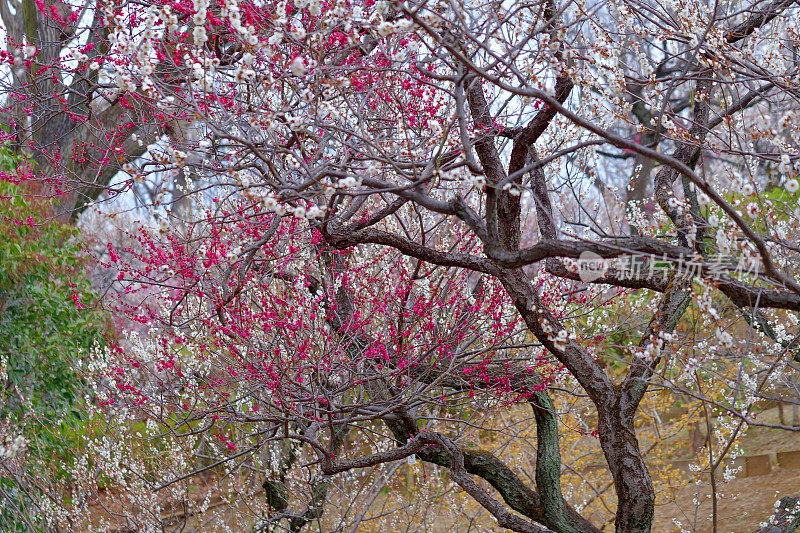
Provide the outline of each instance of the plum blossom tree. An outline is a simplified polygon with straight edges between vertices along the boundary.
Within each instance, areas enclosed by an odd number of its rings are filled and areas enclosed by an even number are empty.
[[[26,0],[19,2],[12,0],[0,4],[6,46],[2,53],[3,65],[3,92],[6,97],[0,115],[4,138],[15,151],[30,157],[40,176],[46,175],[51,196],[58,196],[61,206],[61,214],[75,217],[106,188],[123,163],[144,153],[145,149],[135,141],[134,133],[145,139],[153,139],[163,132],[150,129],[147,121],[139,120],[135,99],[103,99],[102,88],[108,86],[109,78],[101,73],[99,67],[107,50],[108,31],[96,4],[75,4]]]
[[[652,388],[680,391],[737,421],[719,430],[728,438],[707,458],[711,484],[744,425],[754,423],[755,402],[792,377],[797,349],[798,267],[797,23],[795,1],[740,4],[608,1],[466,2],[279,1],[105,2],[76,13],[65,4],[20,3],[2,14],[17,22],[4,57],[12,72],[7,105],[14,127],[12,140],[31,152],[38,165],[29,178],[47,180],[71,210],[83,210],[86,198],[107,201],[93,215],[121,225],[127,244],[108,243],[101,261],[116,274],[117,308],[140,326],[129,343],[99,352],[91,369],[97,385],[90,444],[104,459],[75,464],[74,502],[97,488],[101,476],[126,488],[120,497],[150,525],[160,522],[164,494],[187,498],[188,480],[218,468],[261,472],[266,509],[257,527],[299,530],[321,517],[336,476],[409,459],[448,468],[450,480],[508,530],[598,531],[562,492],[558,413],[551,391],[566,388],[591,400],[598,439],[616,492],[615,528],[622,533],[651,530],[656,496],[636,429],[638,407]],[[500,456],[475,447],[469,436],[472,414],[512,403],[528,404],[536,425],[536,456],[530,483]],[[138,223],[112,199],[156,187]],[[296,509],[287,473],[307,471],[304,505]],[[633,306],[628,324],[608,323],[610,301]],[[75,510],[49,503],[54,523],[76,520]],[[140,423],[127,440],[109,437]]]

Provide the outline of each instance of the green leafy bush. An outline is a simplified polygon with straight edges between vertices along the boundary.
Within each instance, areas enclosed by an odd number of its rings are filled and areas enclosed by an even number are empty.
[[[103,341],[108,330],[106,317],[95,305],[96,298],[86,277],[77,230],[53,216],[50,201],[41,199],[23,183],[15,183],[13,172],[20,160],[3,148],[0,152],[0,164],[6,179],[0,179],[0,426],[6,435],[24,435],[28,448],[14,459],[0,462],[0,531],[27,531],[36,521],[36,501],[39,490],[34,482],[38,468],[70,463],[69,456],[80,451],[70,444],[69,433],[65,428],[80,425],[80,407],[85,391],[80,369],[82,356]]]

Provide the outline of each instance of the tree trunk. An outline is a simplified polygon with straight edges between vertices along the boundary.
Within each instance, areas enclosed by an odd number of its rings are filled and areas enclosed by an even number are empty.
[[[614,481],[618,499],[618,507],[615,522],[617,533],[642,533],[650,531],[654,514],[655,493],[649,473],[642,457],[631,414],[626,413],[617,396],[604,403],[598,402],[598,431],[601,445]]]

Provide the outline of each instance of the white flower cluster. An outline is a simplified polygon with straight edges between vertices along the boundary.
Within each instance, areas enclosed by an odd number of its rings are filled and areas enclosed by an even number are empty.
[[[315,16],[319,16],[322,12],[323,2],[320,0],[295,0],[295,4],[298,9],[307,9],[310,15]]]
[[[143,90],[152,96],[154,95],[155,85],[150,77],[154,73],[157,60],[156,43],[162,39],[164,31],[173,32],[178,30],[178,20],[168,4],[159,10],[152,6],[147,9],[140,25],[133,27],[125,23],[123,11],[114,9],[114,2],[109,2],[104,6],[105,22],[111,29],[109,37],[109,54],[105,63],[111,70],[103,70],[100,74],[101,82],[111,81],[116,84],[119,92],[134,92],[137,88],[137,77]],[[96,61],[88,66],[93,70],[100,70],[100,64]],[[164,23],[164,29],[156,25],[159,19]],[[112,98],[115,94],[107,94],[107,98]],[[117,58],[124,60],[118,62]]]
[[[173,163],[178,167],[184,166],[188,155],[187,153],[168,144],[162,146],[156,145],[149,145],[148,150],[155,160],[165,164]],[[167,141],[167,139],[162,139],[163,141]]]
[[[697,301],[698,308],[709,315],[709,316],[715,320],[719,320],[720,316],[718,312],[713,305],[713,300],[711,294],[710,285],[706,280],[698,279],[696,283],[701,289],[701,291]]]
[[[404,19],[400,19],[392,22],[388,22],[384,20],[377,23],[374,27],[375,33],[380,37],[386,37],[393,34],[402,34],[411,30],[413,26],[412,20]]]
[[[730,333],[720,330],[722,329],[717,328],[715,333],[717,338],[722,346],[728,349],[732,348],[734,341],[733,337]]]
[[[212,92],[213,89],[214,77],[217,67],[221,64],[217,57],[212,58],[201,54],[194,58],[185,53],[184,58],[187,64],[191,64],[194,79],[191,84],[195,90],[202,94]]]
[[[18,435],[13,437],[7,436],[2,444],[0,444],[0,458],[4,459],[13,457],[15,456],[26,448],[28,443],[27,439],[23,435]]]
[[[256,77],[256,73],[253,68],[255,57],[252,53],[246,52],[243,56],[241,61],[237,66],[234,72],[234,76],[237,82],[244,83],[254,80]]]
[[[288,207],[279,200],[273,193],[268,191],[259,196],[255,195],[251,196],[256,202],[260,203],[265,211],[274,213],[281,216],[290,215],[299,218],[304,218],[310,220],[318,220],[324,218],[327,209],[326,206],[321,206],[315,205]]]
[[[303,206],[298,206],[293,209],[292,213],[295,218],[305,218],[309,220],[315,220],[323,218],[325,214],[326,208],[325,206],[320,207],[313,205],[307,208],[301,207]]]
[[[476,175],[471,173],[466,175],[464,179],[464,185],[468,187],[474,187],[481,192],[486,185],[486,178],[482,175]]]
[[[255,33],[255,29],[251,26],[246,26],[242,23],[241,12],[236,0],[225,0],[221,13],[222,18],[227,16],[231,26],[241,37],[243,41],[252,46],[258,45],[258,38]]]
[[[562,351],[566,349],[568,341],[574,341],[577,337],[574,332],[570,333],[563,329],[554,335],[555,331],[554,326],[547,322],[542,322],[542,329],[547,336],[548,340],[554,344],[555,348]]]
[[[175,32],[178,28],[178,19],[176,14],[172,10],[171,5],[167,4],[162,7],[159,16],[168,32]]]
[[[662,356],[662,352],[668,344],[675,341],[677,337],[677,335],[661,331],[653,339],[651,336],[651,341],[643,348],[637,350],[637,355],[648,362],[653,361],[657,358]]]
[[[781,174],[787,177],[797,176],[798,172],[798,166],[800,166],[800,158],[794,157],[795,161],[793,164],[792,159],[792,155],[785,152],[781,154],[780,161],[778,168]]]
[[[202,47],[207,42],[208,38],[205,26],[204,27],[207,17],[207,9],[209,4],[208,0],[194,0],[195,13],[192,17],[192,22],[194,23],[195,27],[193,31],[193,40],[198,47]]]
[[[307,70],[305,62],[302,57],[298,56],[299,57],[295,57],[291,64],[290,69],[293,75],[297,77],[301,77],[304,76]]]
[[[521,190],[514,184],[510,183],[506,183],[502,188],[503,191],[507,191],[509,195],[514,196],[520,196],[521,192]]]
[[[300,16],[298,15],[293,18],[292,20],[287,23],[287,28],[290,36],[297,41],[301,41],[305,39],[307,33],[302,23]]]
[[[723,473],[723,481],[728,482],[735,479],[736,475],[742,471],[743,467],[742,465],[737,466],[729,465],[725,465]]]

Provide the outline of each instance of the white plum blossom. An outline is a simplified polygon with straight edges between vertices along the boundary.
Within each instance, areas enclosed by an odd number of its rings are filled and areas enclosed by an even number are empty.
[[[306,214],[307,218],[312,219],[319,219],[324,217],[325,211],[317,206],[312,206],[308,208]]]
[[[0,458],[4,459],[14,457],[26,448],[28,443],[27,439],[23,435],[18,435],[14,437],[6,437],[5,442],[0,445]]]
[[[306,38],[306,31],[302,23],[299,18],[294,18],[290,24],[289,34],[292,38],[296,40],[301,41]]]
[[[791,163],[791,159],[789,154],[783,153],[780,158],[779,171],[783,174],[787,174],[791,172],[792,168]]]
[[[721,345],[729,349],[733,346],[733,337],[730,333],[717,329],[716,331],[716,335]]]
[[[193,37],[194,41],[198,46],[202,46],[208,40],[207,35],[206,28],[202,26],[196,26],[193,31]]]
[[[302,57],[298,56],[292,62],[290,67],[291,71],[294,76],[301,77],[306,74],[306,66],[304,61]]]

